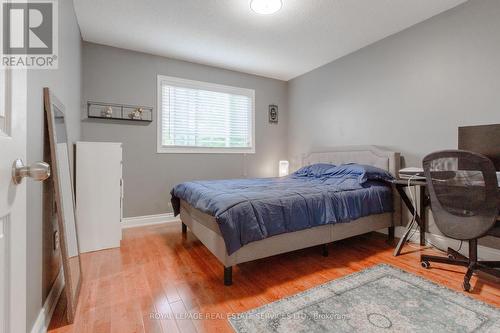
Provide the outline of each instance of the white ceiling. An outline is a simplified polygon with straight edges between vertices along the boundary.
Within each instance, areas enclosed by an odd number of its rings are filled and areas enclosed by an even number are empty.
[[[462,0],[283,0],[283,8],[274,15],[259,15],[250,10],[248,0],[74,0],[77,17],[84,40],[97,43],[205,64],[284,80],[288,80],[300,75],[422,21],[466,1]]]

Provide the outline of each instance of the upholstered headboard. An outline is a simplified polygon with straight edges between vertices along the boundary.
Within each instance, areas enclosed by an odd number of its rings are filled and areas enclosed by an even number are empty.
[[[339,147],[333,147],[323,151],[313,152],[303,156],[302,161],[302,166],[309,165],[315,163],[330,163],[338,165],[345,163],[356,163],[376,166],[377,167],[390,172],[396,177],[400,166],[400,154],[398,153],[375,146],[341,146]]]
[[[304,155],[302,159],[302,166],[318,163],[331,163],[337,165],[345,163],[355,163],[375,166],[384,170],[386,170],[396,177],[399,169],[400,169],[400,153],[392,151],[376,146],[366,146],[345,146],[333,147]],[[393,218],[395,225],[401,225],[401,204],[400,197],[394,192],[394,202],[395,212]]]

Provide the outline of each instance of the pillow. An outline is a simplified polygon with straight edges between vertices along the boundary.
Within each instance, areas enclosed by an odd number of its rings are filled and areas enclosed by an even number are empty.
[[[364,165],[353,163],[346,163],[348,164],[343,164],[337,167],[333,170],[331,170],[330,177],[339,177],[356,178],[360,184],[362,184],[369,180],[391,180],[395,178],[388,172],[382,169],[369,165]]]
[[[300,177],[314,177],[318,178],[329,175],[335,168],[336,166],[332,164],[326,163],[316,163],[318,164],[314,164],[303,167],[298,170],[292,174],[293,176]]]

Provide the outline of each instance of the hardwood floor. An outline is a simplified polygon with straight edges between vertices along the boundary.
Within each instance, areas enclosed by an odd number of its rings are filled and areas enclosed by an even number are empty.
[[[436,264],[429,271],[420,267],[419,256],[421,252],[437,254],[437,251],[413,245],[404,247],[401,257],[392,257],[393,245],[386,244],[384,236],[374,233],[336,242],[329,246],[330,256],[325,258],[321,254],[321,247],[311,248],[240,265],[233,270],[234,285],[226,288],[222,281],[223,267],[211,253],[188,231],[187,236],[182,237],[180,223],[162,225],[125,230],[121,249],[106,250],[82,255],[84,278],[75,323],[66,325],[63,300],[58,305],[49,328],[49,332],[123,332],[233,332],[226,319],[227,313],[239,313],[305,290],[334,279],[380,263],[388,263],[456,290],[460,291],[464,272],[462,268]],[[471,296],[496,306],[500,306],[500,284],[473,277]]]

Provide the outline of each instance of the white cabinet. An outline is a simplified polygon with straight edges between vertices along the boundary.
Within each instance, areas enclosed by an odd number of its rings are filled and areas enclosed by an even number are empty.
[[[94,142],[76,142],[76,202],[78,239],[81,252],[87,252],[119,247],[122,236],[121,226],[122,212],[122,183],[122,143]]]

